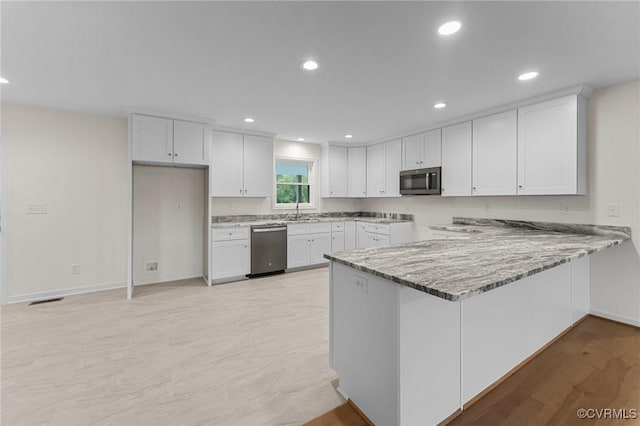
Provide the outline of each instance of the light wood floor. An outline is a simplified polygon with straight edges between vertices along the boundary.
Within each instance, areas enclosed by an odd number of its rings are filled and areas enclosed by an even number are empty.
[[[344,403],[330,382],[337,377],[328,365],[328,268],[323,268],[228,284],[208,288],[199,280],[137,287],[134,300],[127,302],[123,289],[69,297],[60,302],[30,306],[24,304],[4,306],[2,310],[1,387],[2,425],[119,425],[299,425]]]
[[[567,425],[640,425],[640,419],[617,420],[607,419],[595,420],[578,418],[576,414],[579,408],[636,409],[640,417],[640,329],[594,317],[588,317],[578,325],[506,380],[453,420],[449,426],[472,425],[496,426],[501,425]],[[347,403],[309,423],[310,426],[362,426],[367,425]]]

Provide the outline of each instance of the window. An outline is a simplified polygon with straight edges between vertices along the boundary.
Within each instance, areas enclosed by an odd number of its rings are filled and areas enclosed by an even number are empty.
[[[275,206],[283,208],[295,208],[298,203],[302,207],[313,207],[314,193],[313,181],[314,161],[286,159],[276,159],[276,170],[275,174],[276,178],[275,187]]]

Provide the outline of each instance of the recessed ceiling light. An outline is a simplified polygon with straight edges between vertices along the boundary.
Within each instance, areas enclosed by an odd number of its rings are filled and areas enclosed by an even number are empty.
[[[346,134],[345,137],[346,138],[348,139],[353,138],[353,135],[349,134]]]
[[[521,74],[518,78],[518,80],[524,81],[533,79],[537,77],[539,73],[535,71],[530,71],[532,72],[528,72]]]
[[[446,103],[442,102],[439,102],[433,105],[433,107],[437,109],[440,109],[446,107]]]
[[[439,34],[444,35],[450,35],[455,33],[460,30],[461,26],[461,23],[457,21],[450,21],[440,26],[438,30]]]
[[[244,122],[249,123],[253,123],[255,120],[254,119],[250,117],[246,117],[245,119],[244,117]]]
[[[299,137],[301,138],[297,138],[297,141],[301,141],[301,142],[306,140],[304,139],[306,138]]]
[[[301,63],[301,68],[303,68],[305,70],[315,70],[318,68],[318,64],[316,61],[312,60],[307,60]]]
[[[0,77],[0,84],[7,84],[10,82],[7,79]]]

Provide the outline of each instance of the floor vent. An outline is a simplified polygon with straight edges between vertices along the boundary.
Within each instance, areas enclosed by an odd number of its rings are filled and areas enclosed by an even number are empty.
[[[58,297],[60,298],[43,299],[45,300],[34,301],[28,304],[30,305],[28,306],[42,304],[47,303],[60,301],[64,299],[63,297]]]

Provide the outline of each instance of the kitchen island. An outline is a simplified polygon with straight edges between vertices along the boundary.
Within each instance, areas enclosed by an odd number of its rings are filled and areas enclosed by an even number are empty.
[[[339,391],[354,402],[375,424],[438,424],[474,401],[495,383],[581,319],[589,310],[589,263],[587,255],[624,242],[630,238],[630,229],[623,227],[616,227],[455,218],[452,225],[435,228],[442,234],[425,241],[326,255],[331,262],[330,313],[331,365],[340,377]]]

